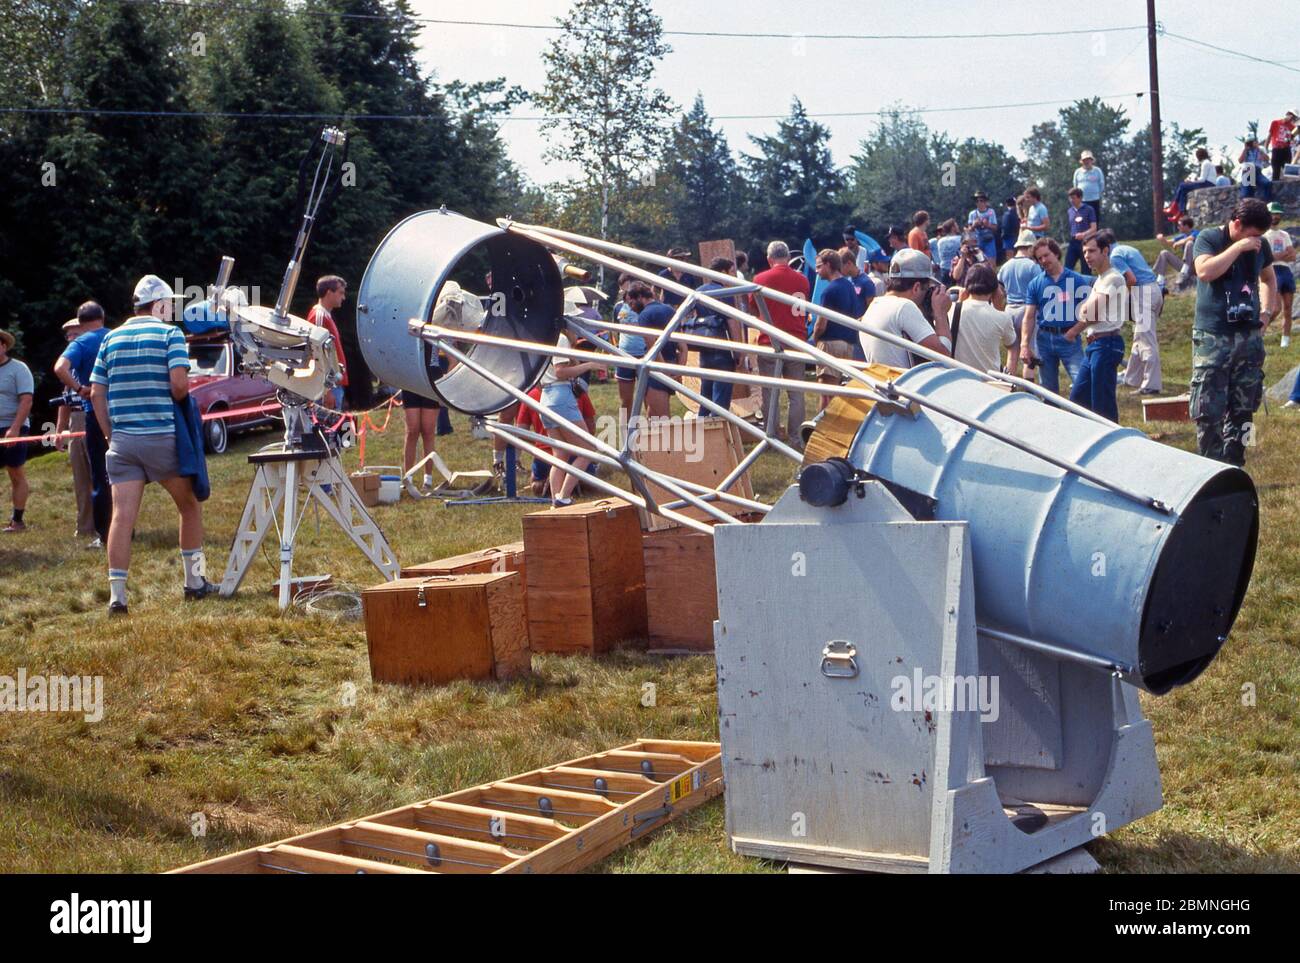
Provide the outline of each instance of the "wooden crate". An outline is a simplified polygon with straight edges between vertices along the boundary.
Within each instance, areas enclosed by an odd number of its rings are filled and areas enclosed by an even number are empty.
[[[613,642],[646,637],[645,579],[640,527],[636,508],[618,498],[610,498],[527,514],[523,517],[529,642],[535,652],[606,652]]]
[[[1189,407],[1190,403],[1190,393],[1177,396],[1169,397],[1146,398],[1142,400],[1144,422],[1161,421],[1170,421],[1183,422],[1190,421]]]
[[[455,679],[510,679],[532,671],[526,618],[518,572],[488,573],[403,578],[375,586],[361,593],[373,681],[417,685],[442,684]]]
[[[720,417],[684,421],[653,422],[644,428],[637,442],[636,459],[647,467],[674,477],[712,488],[721,483],[741,461],[745,455],[740,429]],[[676,523],[657,514],[640,511],[641,527],[650,531],[673,527]],[[748,470],[727,490],[732,494],[753,499],[753,488]],[[660,504],[677,500],[677,496],[658,485],[647,483],[652,495]],[[713,517],[691,505],[678,510],[689,517],[707,522]],[[716,505],[729,515],[745,514],[747,509],[718,499]],[[688,446],[680,433],[686,431],[698,432]],[[698,453],[686,450],[698,446]]]
[[[643,543],[648,642],[651,650],[664,650],[713,652],[713,623],[718,614],[713,535],[680,527],[644,532]]]
[[[497,573],[502,572],[517,572],[523,575],[525,571],[524,543],[521,541],[401,568],[402,578],[436,575]]]

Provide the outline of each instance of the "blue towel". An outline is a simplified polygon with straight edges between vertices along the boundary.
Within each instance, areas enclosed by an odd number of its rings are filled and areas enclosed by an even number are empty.
[[[817,274],[816,267],[817,251],[811,239],[806,239],[804,244],[803,251],[805,259],[804,272],[809,282],[812,302],[816,303],[819,294],[828,283]],[[815,315],[809,312],[806,319],[806,338],[810,343],[813,339],[813,331],[816,319]]]
[[[213,312],[208,302],[204,300],[195,302],[185,307],[182,313],[182,323],[186,330],[191,334],[197,335],[210,333],[214,331],[229,331],[229,321],[224,311]]]
[[[190,476],[196,498],[200,501],[205,501],[211,495],[203,439],[203,425],[196,401],[188,395],[184,400],[174,402],[176,428],[175,435],[180,476]]]

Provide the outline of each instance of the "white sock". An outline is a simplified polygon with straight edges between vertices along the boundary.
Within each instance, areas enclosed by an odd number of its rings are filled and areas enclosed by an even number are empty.
[[[110,602],[127,605],[127,580],[128,572],[124,570],[110,569],[109,574]]]
[[[433,484],[432,474],[425,473],[423,477],[423,483],[426,488],[431,488]]]
[[[184,584],[186,588],[196,589],[202,587],[206,574],[206,563],[202,548],[188,550],[181,550],[182,565],[184,576]]]

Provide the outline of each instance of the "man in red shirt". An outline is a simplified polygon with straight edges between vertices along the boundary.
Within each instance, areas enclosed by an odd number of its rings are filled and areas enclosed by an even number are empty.
[[[808,301],[810,292],[808,281],[802,273],[789,267],[790,253],[788,246],[783,241],[772,241],[767,249],[768,270],[759,273],[752,280],[756,283]],[[798,446],[801,426],[804,420],[805,401],[804,392],[797,390],[788,390],[789,405],[786,431],[779,428],[779,410],[773,420],[778,423],[765,426],[767,431]],[[768,300],[766,303],[773,326],[804,341],[807,335],[806,311]],[[781,377],[797,382],[804,382],[806,365],[801,361],[785,360],[782,366]],[[771,356],[758,356],[759,373],[770,378],[775,374],[776,358]],[[763,416],[767,419],[772,401],[771,389],[764,388],[762,392]],[[750,295],[750,313],[762,318],[756,299]],[[758,341],[759,345],[770,345],[770,340],[766,334],[760,334]],[[779,396],[775,403],[779,406]]]
[[[333,338],[341,372],[341,380],[339,385],[329,391],[325,400],[333,410],[342,411],[344,403],[344,390],[348,384],[347,372],[342,344],[338,329],[332,317],[332,311],[341,306],[346,299],[347,288],[345,280],[338,276],[329,275],[319,278],[315,285],[318,301],[310,310],[306,320],[313,324],[325,327]]]
[[[1270,125],[1268,139],[1271,152],[1272,182],[1276,184],[1280,182],[1283,166],[1290,163],[1292,154],[1292,139],[1295,132],[1297,116],[1294,111],[1288,110],[1283,118],[1273,120]]]

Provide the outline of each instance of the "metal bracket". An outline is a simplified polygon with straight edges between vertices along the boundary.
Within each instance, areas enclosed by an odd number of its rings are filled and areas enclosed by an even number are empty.
[[[850,642],[842,640],[832,640],[823,648],[820,669],[821,673],[828,678],[853,678],[858,676],[859,668],[856,659],[856,647]]]
[[[657,809],[634,815],[633,819],[634,825],[629,837],[634,839],[653,828],[657,821],[670,815],[673,808],[670,803]]]

